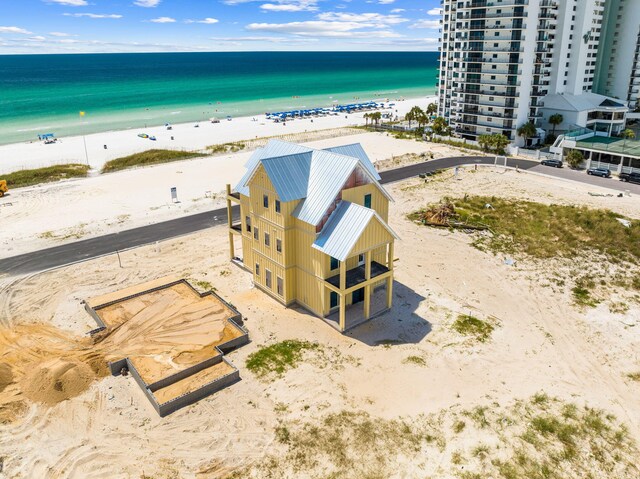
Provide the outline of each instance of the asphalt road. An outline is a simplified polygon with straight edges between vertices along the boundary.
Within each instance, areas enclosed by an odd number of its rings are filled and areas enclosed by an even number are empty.
[[[0,274],[14,275],[32,273],[66,265],[144,245],[195,232],[226,223],[226,207],[214,210],[103,236],[83,240],[0,260]],[[383,184],[402,180],[437,170],[451,168],[463,164],[494,164],[493,157],[453,157],[434,160],[386,171],[380,173]],[[640,195],[640,185],[632,185],[615,180],[589,176],[582,172],[577,172],[566,169],[558,169],[542,166],[536,161],[513,159],[508,159],[508,166],[526,170],[530,170],[594,185],[605,186],[623,191],[627,189]],[[233,211],[234,219],[238,219],[239,209],[236,205]]]

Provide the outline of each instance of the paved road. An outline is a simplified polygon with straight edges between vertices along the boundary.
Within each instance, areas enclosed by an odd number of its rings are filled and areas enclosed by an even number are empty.
[[[226,207],[210,211],[116,233],[84,240],[0,260],[0,274],[16,275],[37,272],[105,255],[143,245],[195,232],[226,223]],[[440,169],[450,168],[463,164],[493,164],[493,157],[453,157],[435,160],[381,172],[382,183],[390,183]],[[610,187],[623,191],[627,189],[640,195],[640,185],[631,185],[612,179],[604,179],[565,169],[557,169],[541,166],[537,161],[509,159],[508,166],[538,172],[591,184]],[[233,211],[234,219],[238,218],[239,213],[237,205]]]

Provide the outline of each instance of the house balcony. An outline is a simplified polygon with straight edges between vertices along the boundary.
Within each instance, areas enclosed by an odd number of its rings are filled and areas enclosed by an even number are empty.
[[[365,282],[366,278],[365,266],[361,265],[346,272],[346,278],[345,289],[350,290]],[[373,261],[371,263],[371,279],[375,278],[389,272],[389,268],[377,262]],[[326,279],[325,281],[336,288],[340,288],[340,274],[337,274]]]

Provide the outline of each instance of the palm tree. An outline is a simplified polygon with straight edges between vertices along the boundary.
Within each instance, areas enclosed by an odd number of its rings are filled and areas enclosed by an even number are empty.
[[[555,137],[555,131],[557,126],[561,124],[564,120],[563,115],[557,113],[552,115],[551,115],[548,120],[551,125],[553,125],[552,133]]]
[[[493,134],[492,137],[492,145],[496,153],[500,154],[504,153],[506,147],[509,145],[510,141],[505,135],[501,134]]]
[[[430,103],[427,107],[426,112],[429,117],[437,113],[438,107],[436,103]]]
[[[433,122],[432,127],[433,132],[438,135],[447,136],[450,134],[450,129],[445,118],[441,117],[436,117]]]
[[[584,161],[584,157],[581,151],[577,150],[571,150],[566,156],[565,158],[567,162],[571,168],[575,168],[579,167],[582,162]]]
[[[491,135],[485,134],[479,136],[477,140],[480,147],[485,151],[489,151],[492,141]]]
[[[634,131],[628,128],[621,132],[621,136],[624,140],[623,147],[623,149],[626,149],[626,143],[628,139],[632,140],[636,138],[636,135]],[[629,160],[629,164],[631,167],[631,157]]]
[[[419,116],[424,115],[423,111],[420,107],[416,106],[415,106],[411,108],[411,109],[405,116],[405,120],[409,121],[409,128],[411,128],[411,122],[417,120],[421,117]]]
[[[534,124],[530,122],[524,124],[517,129],[517,135],[523,137],[525,144],[525,148],[527,145],[527,141],[528,139],[536,136],[537,132],[536,128]]]
[[[374,121],[376,125],[377,126],[378,126],[378,122],[381,120],[382,116],[381,112],[377,111],[372,113],[371,112],[370,118],[371,116],[372,121]]]
[[[369,113],[365,113],[363,116],[363,117],[365,120],[365,126],[368,126],[369,118],[370,120],[371,114]]]

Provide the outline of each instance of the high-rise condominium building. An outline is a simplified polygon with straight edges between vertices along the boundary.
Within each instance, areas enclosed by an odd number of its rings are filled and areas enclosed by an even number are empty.
[[[598,93],[614,97],[626,102],[633,109],[637,108],[640,95],[640,0],[606,0],[601,40],[594,89]]]
[[[517,140],[516,128],[530,121],[536,126],[548,128],[548,118],[557,104],[560,109],[566,109],[564,130],[582,122],[586,124],[589,113],[599,109],[604,113],[592,115],[592,121],[604,116],[616,117],[610,110],[626,111],[625,105],[611,104],[603,96],[592,94],[604,9],[605,0],[441,0],[442,7],[439,88],[439,115],[446,118],[456,133],[465,138],[475,140],[479,135],[498,133],[503,134],[512,140]],[[605,126],[611,131],[615,131],[625,123],[623,117],[617,124]]]

